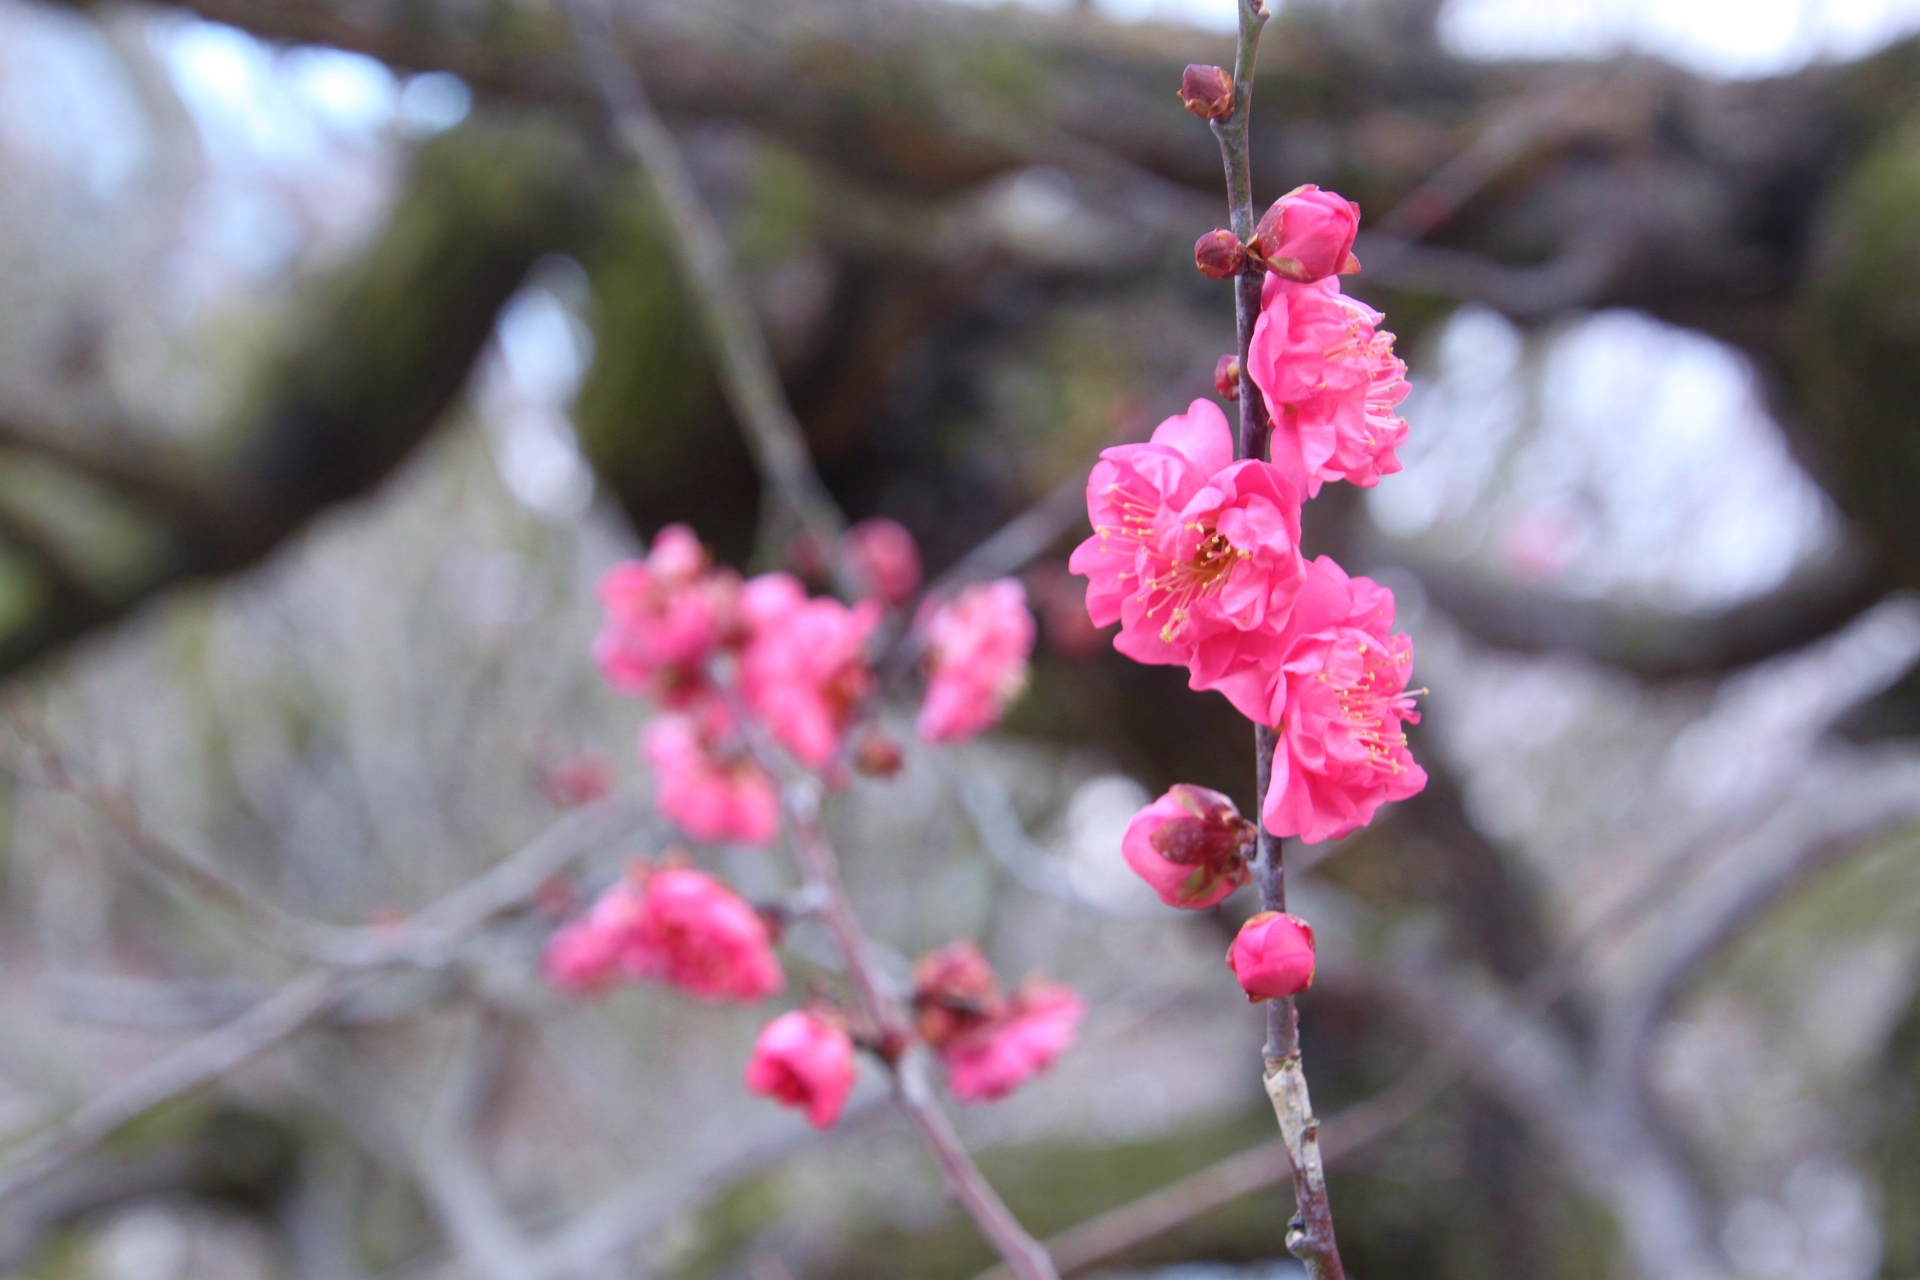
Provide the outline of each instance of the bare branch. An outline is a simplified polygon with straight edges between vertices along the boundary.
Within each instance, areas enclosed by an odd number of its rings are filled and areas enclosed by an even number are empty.
[[[837,544],[846,522],[814,468],[801,427],[786,400],[774,359],[735,272],[724,236],[698,192],[676,141],[651,106],[633,68],[621,55],[600,0],[568,0],[564,6],[580,54],[611,117],[618,140],[643,167],[672,229],[671,240],[711,343],[730,403],[768,486],[820,548],[838,566]],[[848,581],[841,588],[855,595],[860,584]]]
[[[218,1029],[185,1044],[101,1091],[52,1127],[14,1146],[0,1165],[0,1199],[12,1195],[76,1155],[88,1149],[152,1107],[212,1081],[309,1023],[344,996],[351,987],[344,976],[314,969],[289,982],[279,992]]]

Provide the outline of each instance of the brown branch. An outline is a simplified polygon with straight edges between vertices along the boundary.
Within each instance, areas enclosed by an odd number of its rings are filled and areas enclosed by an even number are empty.
[[[813,466],[803,431],[787,402],[770,348],[753,313],[743,284],[737,277],[723,232],[702,199],[676,142],[649,102],[633,66],[622,56],[601,0],[565,0],[564,8],[582,60],[611,117],[619,143],[641,164],[672,230],[670,240],[708,336],[726,395],[763,476],[778,500],[835,565],[840,578],[851,574],[836,551],[846,521]],[[857,594],[860,583],[849,580],[839,584],[849,594]]]
[[[1883,568],[1851,559],[1794,577],[1766,595],[1718,612],[1698,614],[1624,608],[1616,604],[1558,598],[1549,592],[1499,584],[1469,570],[1432,563],[1411,547],[1385,543],[1368,548],[1368,555],[1414,571],[1436,605],[1485,644],[1525,652],[1574,651],[1648,679],[1663,680],[1722,674],[1810,644],[1841,628],[1882,600],[1895,585]]]

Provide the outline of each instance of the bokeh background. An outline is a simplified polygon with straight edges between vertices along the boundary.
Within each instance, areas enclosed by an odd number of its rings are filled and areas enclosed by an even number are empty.
[[[678,519],[744,568],[778,565],[755,477],[643,181],[613,146],[558,7],[539,0],[195,0],[183,7],[0,0],[0,1139],[0,1269],[46,1280],[680,1277],[966,1279],[993,1261],[867,1076],[853,1119],[821,1138],[738,1084],[757,1017],[638,987],[585,1003],[539,982],[538,948],[566,906],[665,845],[632,744],[646,711],[603,687],[588,657],[597,573]],[[1266,32],[1254,130],[1257,197],[1316,181],[1364,204],[1357,293],[1384,309],[1414,372],[1404,473],[1312,505],[1308,545],[1392,586],[1416,645],[1429,790],[1346,842],[1296,856],[1295,907],[1318,927],[1323,971],[1302,1012],[1344,1250],[1357,1277],[1913,1280],[1920,1258],[1920,292],[1920,6],[1906,0],[1668,4],[1645,0],[1288,0]],[[1080,1044],[1030,1090],[958,1117],[982,1164],[1041,1235],[1120,1210],[1071,1240],[1091,1272],[1168,1280],[1287,1278],[1285,1182],[1256,1068],[1260,1028],[1220,962],[1247,900],[1194,916],[1160,908],[1117,857],[1133,809],[1177,779],[1251,798],[1245,723],[1169,671],[1126,664],[1087,626],[1063,559],[1085,528],[1057,501],[1095,451],[1204,396],[1233,332],[1226,290],[1191,270],[1192,237],[1223,221],[1216,148],[1173,96],[1184,63],[1230,60],[1231,5],[1205,0],[993,8],[918,0],[617,1],[613,24],[721,218],[826,482],[847,513],[903,521],[938,571],[1033,503],[1057,536],[1022,570],[1044,625],[1031,688],[1000,733],[958,751],[912,751],[899,779],[857,782],[831,812],[861,907],[894,968],[953,936],[978,937],[1001,970],[1070,980],[1093,1004]],[[514,886],[440,935],[407,919],[542,838],[565,874]],[[198,1062],[295,1006],[303,1015],[180,1089],[128,1093],[171,1053]],[[310,940],[402,942],[400,960],[315,976],[288,953]],[[764,897],[792,884],[780,857],[704,848],[695,857]],[[824,937],[793,934],[797,969],[832,967]],[[616,794],[581,807],[581,780],[605,769]]]

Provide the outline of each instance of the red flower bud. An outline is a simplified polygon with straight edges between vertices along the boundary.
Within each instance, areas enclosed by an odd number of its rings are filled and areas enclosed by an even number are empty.
[[[1303,992],[1311,986],[1315,967],[1315,946],[1312,928],[1304,921],[1289,914],[1266,911],[1251,917],[1242,927],[1226,958],[1251,1002],[1287,997]]]
[[[1219,357],[1214,374],[1214,384],[1217,394],[1228,400],[1238,400],[1240,392],[1241,370],[1238,356],[1231,354],[1226,354]]]
[[[1231,114],[1235,99],[1234,85],[1231,75],[1221,67],[1205,64],[1193,64],[1186,67],[1183,73],[1179,98],[1188,111],[1202,120],[1211,121],[1222,119]]]
[[[1246,249],[1230,230],[1216,229],[1199,237],[1194,248],[1196,267],[1210,279],[1224,279],[1241,273],[1246,264]]]
[[[1220,793],[1187,784],[1178,784],[1133,817],[1122,840],[1122,854],[1129,867],[1150,885],[1165,904],[1177,907],[1202,910],[1218,903],[1250,879],[1247,857],[1256,840],[1255,826],[1241,815],[1231,800]]]
[[[857,771],[868,776],[893,778],[903,768],[904,760],[898,744],[888,735],[875,729],[869,729],[858,744],[853,763]]]
[[[1359,205],[1309,183],[1295,189],[1270,206],[1257,225],[1253,240],[1246,250],[1249,259],[1284,278],[1299,282],[1311,282],[1336,274],[1352,274],[1361,268],[1352,251],[1359,223]]]
[[[924,955],[915,965],[913,1003],[916,1027],[923,1039],[937,1050],[960,1037],[984,1027],[998,1019],[1005,1009],[999,983],[986,959],[971,941],[962,939]]]

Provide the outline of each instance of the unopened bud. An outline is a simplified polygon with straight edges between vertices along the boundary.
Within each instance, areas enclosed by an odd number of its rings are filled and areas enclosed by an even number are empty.
[[[1257,266],[1294,281],[1308,283],[1336,274],[1352,274],[1361,268],[1352,251],[1359,223],[1359,205],[1307,183],[1275,202],[1260,219],[1251,243],[1246,248],[1247,257]]]
[[[1194,248],[1196,267],[1210,279],[1224,279],[1241,273],[1246,263],[1246,249],[1231,231],[1218,228],[1199,237]]]
[[[1218,360],[1214,373],[1214,386],[1217,393],[1223,398],[1229,400],[1238,400],[1240,392],[1241,368],[1238,356],[1231,354],[1224,354]]]
[[[1200,119],[1209,121],[1220,120],[1231,114],[1235,99],[1234,85],[1231,75],[1223,68],[1207,64],[1193,64],[1186,67],[1183,75],[1179,98],[1188,111]]]
[[[864,775],[891,778],[903,768],[904,760],[900,748],[891,737],[877,730],[869,730],[859,742],[853,761],[855,768]]]
[[[1188,784],[1177,784],[1159,799],[1137,813],[1130,822],[1121,843],[1122,858],[1169,906],[1201,910],[1215,905],[1251,879],[1247,856],[1256,844],[1255,824],[1241,816],[1231,800],[1220,793]]]
[[[1303,919],[1283,913],[1264,911],[1250,918],[1242,927],[1228,953],[1228,963],[1251,1001],[1282,998],[1298,994],[1310,988],[1315,970],[1315,943],[1312,929]]]

